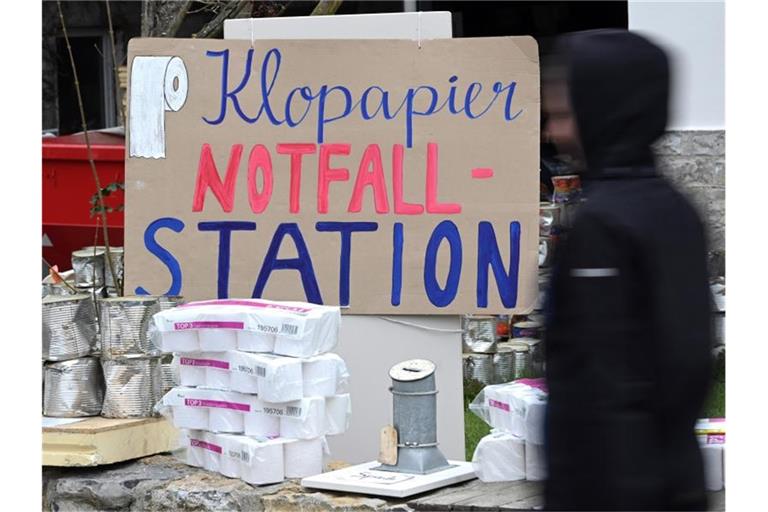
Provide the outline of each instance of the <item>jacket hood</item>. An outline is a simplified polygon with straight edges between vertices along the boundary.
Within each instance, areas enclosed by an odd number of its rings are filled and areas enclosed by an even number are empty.
[[[587,169],[585,178],[637,173],[642,167],[653,172],[653,154],[650,145],[665,132],[668,114],[669,78],[669,62],[663,50],[640,35],[626,30],[604,29],[570,34],[562,37],[557,48],[563,65],[569,89],[571,104],[576,120]]]

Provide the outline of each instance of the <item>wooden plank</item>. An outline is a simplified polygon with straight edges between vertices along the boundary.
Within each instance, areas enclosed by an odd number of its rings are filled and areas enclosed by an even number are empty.
[[[99,417],[93,417],[79,422],[55,426],[43,427],[43,432],[57,432],[80,433],[88,434],[113,430],[121,429],[127,426],[134,426],[163,420],[160,418],[145,418],[123,419],[114,419]]]
[[[544,506],[544,495],[542,493],[514,502],[503,505],[499,507],[499,511],[509,511],[532,510],[542,510]]]
[[[489,493],[499,492],[503,487],[516,485],[520,482],[508,482],[486,483],[475,480],[470,484],[461,488],[456,489],[452,492],[438,493],[408,503],[409,506],[418,510],[454,510],[454,506],[458,503],[477,498]]]
[[[515,482],[502,482],[491,484],[487,484],[480,494],[468,498],[460,501],[456,501],[453,505],[452,510],[498,510],[502,508],[514,510],[514,504],[523,500],[542,495],[543,491],[543,485],[539,482],[517,481]],[[527,505],[522,503],[520,509],[526,509]]]
[[[43,466],[93,466],[118,462],[139,458],[176,449],[178,445],[178,432],[166,418],[148,418],[125,420],[111,420],[103,418],[94,418],[83,422],[42,429]]]

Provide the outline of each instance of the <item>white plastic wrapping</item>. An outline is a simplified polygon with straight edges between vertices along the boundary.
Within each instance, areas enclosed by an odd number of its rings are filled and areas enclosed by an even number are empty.
[[[286,447],[296,442],[287,439],[260,440],[238,435],[213,433],[200,430],[181,430],[181,443],[182,449],[176,452],[177,457],[188,464],[222,474],[231,478],[239,478],[251,484],[258,485],[278,483],[286,478],[286,468],[284,463]],[[304,455],[311,459],[322,458],[322,440],[317,440],[319,444],[314,450],[306,449],[302,450]]]
[[[726,435],[726,423],[724,418],[708,418],[698,420],[695,426],[695,432],[701,449],[704,468],[705,486],[708,491],[719,491],[724,488],[725,480],[725,457]]]
[[[236,350],[272,351],[277,354],[298,357],[308,357],[331,351],[336,346],[341,318],[339,308],[298,302],[278,302],[259,299],[227,299],[193,302],[154,315],[154,324],[160,335],[159,344],[164,352],[190,352]]]
[[[162,399],[157,408],[160,413],[169,418],[177,428],[206,430],[219,433],[234,433],[257,437],[277,437],[299,439],[307,439],[343,433],[348,428],[351,411],[351,407],[348,394],[331,397],[306,397],[299,400],[281,403],[266,402],[253,395],[229,391],[200,388],[176,387],[169,391]]]
[[[474,472],[479,479],[484,482],[494,482],[522,480],[526,478],[526,444],[524,440],[514,435],[501,431],[494,431],[480,440],[473,455],[472,462]]]
[[[303,384],[302,361],[296,358],[282,357],[269,354],[258,354],[242,352],[228,352],[232,375],[231,385],[234,390],[247,393],[257,393],[260,399],[270,402],[285,402],[299,399],[303,397]]]
[[[542,444],[526,441],[525,445],[526,479],[532,481],[540,481],[545,480],[547,476],[546,459],[544,445]]]
[[[544,420],[546,408],[546,392],[523,381],[516,381],[509,383],[486,386],[470,404],[470,409],[493,428],[513,434],[525,440],[538,444],[544,444]]]
[[[312,396],[331,396],[345,392],[349,375],[346,365],[342,358],[335,354],[329,353],[302,359],[278,355],[235,351],[224,352],[193,352],[176,355],[174,359],[180,368],[180,384],[184,386],[205,387],[259,395],[261,399],[271,402],[285,402]]]
[[[284,444],[285,466],[285,476],[288,478],[302,478],[322,473],[323,465],[323,441],[320,437],[315,439],[301,440]]]

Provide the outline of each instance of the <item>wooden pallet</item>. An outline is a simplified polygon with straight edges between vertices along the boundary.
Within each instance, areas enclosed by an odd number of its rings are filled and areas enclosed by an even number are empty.
[[[166,418],[114,419],[96,417],[78,422],[52,427],[42,427],[43,466],[94,466],[124,461],[170,451],[177,447],[178,439],[178,432]]]

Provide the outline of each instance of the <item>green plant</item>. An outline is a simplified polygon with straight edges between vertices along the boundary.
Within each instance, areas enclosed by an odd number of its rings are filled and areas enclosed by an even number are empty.
[[[90,212],[90,216],[94,217],[102,212],[107,213],[119,211],[123,211],[125,209],[123,204],[112,206],[105,204],[100,201],[99,192],[95,192],[91,197],[89,201],[91,205]],[[104,198],[119,190],[124,190],[124,183],[120,182],[112,182],[101,189],[101,197]]]

